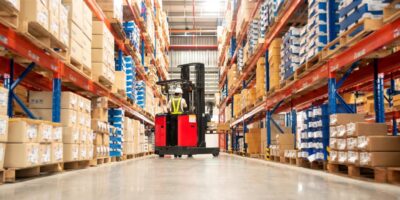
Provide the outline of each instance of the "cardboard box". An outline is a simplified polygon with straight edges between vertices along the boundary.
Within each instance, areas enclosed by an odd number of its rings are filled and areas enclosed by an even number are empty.
[[[358,144],[357,148],[362,151],[377,152],[400,152],[400,136],[360,136],[356,139],[358,140],[357,144]]]
[[[0,115],[0,142],[7,142],[8,140],[8,116],[4,115]]]
[[[88,137],[87,135],[88,133],[85,127],[81,127],[80,125],[79,129],[80,135],[80,144],[86,144],[87,142]]]
[[[61,124],[64,126],[73,126],[78,124],[78,115],[76,111],[75,110],[67,109],[61,109]],[[42,120],[51,121],[52,121],[52,109],[31,109],[31,110],[34,114],[36,116],[42,119]]]
[[[81,24],[83,16],[83,7],[84,1],[80,0],[62,0],[62,2],[67,8],[69,12],[69,19],[78,24]]]
[[[71,60],[72,58],[75,62],[82,63],[83,59],[83,51],[82,47],[78,42],[73,39],[70,39],[70,42],[69,49]]]
[[[6,148],[6,144],[4,143],[0,143],[0,169],[3,169],[4,165],[5,153]]]
[[[332,126],[343,125],[347,125],[348,123],[363,122],[365,121],[365,115],[363,114],[351,114],[345,113],[343,114],[336,114],[330,115],[330,125]]]
[[[337,162],[340,163],[347,163],[347,157],[348,159],[347,153],[349,152],[345,151],[338,151],[338,157]]]
[[[51,146],[51,163],[58,163],[63,162],[63,144],[61,143],[52,143]]]
[[[46,123],[47,122],[41,122],[38,126],[38,140],[36,140],[40,143],[47,143],[52,142],[53,136],[53,127],[51,123],[50,122]]]
[[[87,145],[85,144],[80,144],[79,147],[79,160],[87,160],[88,158]]]
[[[109,126],[107,122],[102,121],[94,119],[92,119],[91,122],[91,127],[94,132],[103,133],[108,133],[109,131]]]
[[[69,47],[70,43],[70,32],[68,24],[68,10],[64,5],[60,5],[60,21],[59,19],[60,25],[60,29],[59,31],[60,35],[59,39],[62,44]]]
[[[63,149],[63,156],[64,162],[75,161],[79,160],[80,159],[79,144],[65,144],[64,142]]]
[[[8,90],[3,87],[0,87],[0,115],[5,116],[7,115],[8,103]]]
[[[50,164],[51,162],[51,144],[40,144],[40,150],[39,154],[40,158],[39,164],[41,165]]]
[[[92,144],[90,144],[86,146],[87,148],[86,152],[87,150],[87,159],[91,160],[92,159],[94,158],[94,145]]]
[[[63,129],[62,134],[63,132],[63,142],[66,144],[79,144],[80,142],[80,131],[78,126],[74,126],[70,127],[65,127],[61,128]]]
[[[29,107],[31,108],[50,109],[52,108],[53,92],[41,91],[30,91],[29,94]],[[62,92],[61,95],[61,108],[64,109],[69,109],[76,110],[77,108],[78,99],[78,95],[74,93],[70,92]]]
[[[92,41],[92,12],[90,8],[85,4],[87,3],[83,3],[82,10],[83,15],[82,24],[82,28],[83,32],[87,38],[91,41]]]
[[[339,150],[346,150],[347,148],[347,140],[344,138],[338,138],[336,141],[336,149]]]
[[[346,128],[347,136],[361,136],[376,135],[380,135],[384,136],[387,135],[387,125],[383,123],[372,123],[362,122],[359,122],[355,123],[350,123],[346,125]]]
[[[359,152],[355,151],[348,151],[347,154],[347,164],[355,165],[358,166],[359,164]]]
[[[63,127],[61,125],[54,123],[53,124],[53,130],[52,128],[53,132],[52,130],[53,134],[51,135],[53,135],[52,140],[54,142],[62,142],[63,140]]]
[[[109,146],[110,142],[110,136],[105,134],[104,134],[102,138],[103,138],[103,140],[102,144],[105,146]],[[135,140],[135,137],[134,138]]]
[[[50,14],[49,17],[49,31],[52,36],[56,39],[59,40],[60,36],[60,24],[59,15],[54,15]]]
[[[8,143],[6,146],[4,165],[5,168],[23,168],[28,167],[35,166],[39,165],[40,160],[39,151],[40,153],[40,148],[39,144],[35,143]]]
[[[282,134],[277,134],[276,138],[277,138],[278,145],[294,145],[295,139],[295,138],[294,134],[289,133],[286,133]]]
[[[245,140],[247,144],[247,153],[254,154],[259,154],[261,151],[261,130],[263,129],[257,128],[253,128],[248,130],[250,131],[246,134],[245,135]]]
[[[108,98],[106,97],[99,97],[97,98],[93,98],[91,102],[92,109],[93,108],[101,108],[108,109]]]
[[[360,152],[360,165],[364,166],[375,167],[395,167],[400,166],[400,152]]]
[[[338,161],[338,151],[332,150],[331,149],[329,156],[329,163],[337,163]]]
[[[107,122],[108,120],[108,111],[107,109],[99,108],[94,108],[92,111],[92,119],[95,119],[101,121]]]
[[[37,142],[38,140],[38,124],[36,121],[27,119],[23,119],[19,118],[21,119],[11,119],[10,118],[9,123],[8,142]]]
[[[346,149],[349,150],[357,150],[357,137],[350,137],[346,138]]]
[[[48,31],[49,29],[49,13],[47,7],[48,6],[43,3],[46,1],[36,0],[31,0],[27,1],[22,1],[21,4],[21,9],[19,17],[21,22],[35,22],[40,25],[40,29]]]

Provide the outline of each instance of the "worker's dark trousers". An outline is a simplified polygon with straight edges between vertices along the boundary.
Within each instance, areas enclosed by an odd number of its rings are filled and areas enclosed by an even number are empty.
[[[170,122],[169,129],[171,130],[167,131],[170,134],[168,135],[167,136],[167,145],[170,146],[177,146],[178,142],[178,116],[180,115],[176,115],[172,114],[170,116]]]

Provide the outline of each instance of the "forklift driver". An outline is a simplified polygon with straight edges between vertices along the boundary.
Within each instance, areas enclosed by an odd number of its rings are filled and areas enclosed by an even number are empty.
[[[170,113],[170,114],[177,115],[183,114],[184,110],[185,109],[187,108],[187,104],[184,98],[182,98],[182,94],[183,92],[181,88],[179,87],[178,87],[175,89],[174,96],[169,100],[168,105],[168,109]]]

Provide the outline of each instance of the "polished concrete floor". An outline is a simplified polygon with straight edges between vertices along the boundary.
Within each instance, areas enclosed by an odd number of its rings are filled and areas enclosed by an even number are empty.
[[[48,199],[55,200],[60,199],[64,200],[93,199],[97,200],[130,199],[145,200],[149,199],[160,200],[189,200],[193,199],[210,200],[252,199],[250,200],[267,199],[333,199],[337,200],[358,199],[388,200],[393,199],[400,200],[400,187],[388,185],[357,181],[321,172],[283,165],[235,157],[223,155],[218,158],[214,158],[207,156],[196,157],[191,159],[175,159],[167,158],[161,159],[153,157],[140,160],[134,160],[93,168],[54,175],[13,184],[0,185],[0,200],[44,200]]]

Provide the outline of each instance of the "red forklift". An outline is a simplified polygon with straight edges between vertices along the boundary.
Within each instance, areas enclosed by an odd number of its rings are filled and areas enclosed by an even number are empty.
[[[197,154],[211,154],[216,158],[219,154],[219,148],[206,148],[205,135],[207,128],[207,121],[211,118],[205,114],[205,94],[204,63],[191,63],[189,64],[179,65],[178,67],[181,71],[181,79],[176,79],[157,82],[157,84],[161,86],[163,94],[165,94],[170,100],[170,90],[177,87],[182,88],[182,98],[184,98],[188,105],[182,114],[176,115],[177,114],[163,113],[157,114],[155,118],[155,153],[162,157],[165,155],[173,155],[176,157],[182,157],[182,155],[186,155],[190,157]],[[190,79],[191,67],[194,68],[196,76],[194,84]]]

